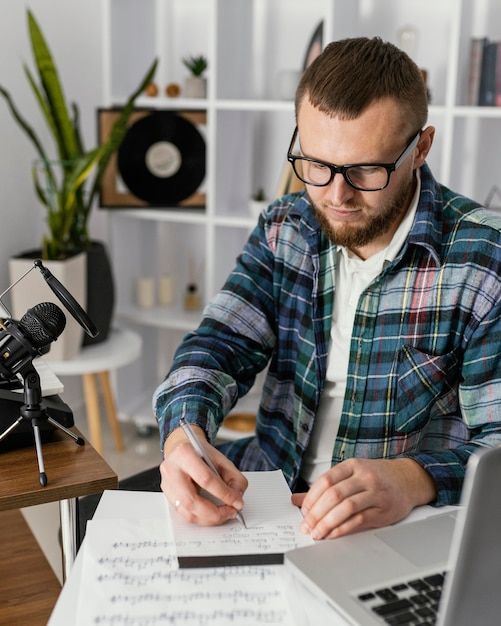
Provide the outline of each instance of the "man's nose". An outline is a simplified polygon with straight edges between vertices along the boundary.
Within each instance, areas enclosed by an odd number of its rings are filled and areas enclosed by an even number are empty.
[[[341,173],[336,173],[331,182],[326,188],[326,195],[330,200],[333,206],[340,206],[353,197],[356,191],[345,179]]]

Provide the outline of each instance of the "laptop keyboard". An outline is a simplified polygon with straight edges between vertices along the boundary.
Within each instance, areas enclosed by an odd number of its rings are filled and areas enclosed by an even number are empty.
[[[358,600],[362,602],[366,608],[380,617],[383,623],[395,626],[434,625],[436,621],[439,602],[446,573],[438,573],[378,589],[358,595]]]

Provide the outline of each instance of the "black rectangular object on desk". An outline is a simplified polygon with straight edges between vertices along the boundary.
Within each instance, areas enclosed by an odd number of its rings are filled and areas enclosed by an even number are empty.
[[[23,394],[7,389],[0,389],[0,435],[6,431],[20,416],[20,409],[25,403]],[[25,446],[34,445],[34,435],[31,421],[23,419],[21,423],[0,442],[0,453]],[[47,410],[47,415],[68,429],[74,425],[73,413],[67,404],[63,402],[57,394],[43,397],[41,405]],[[56,428],[44,419],[39,419],[40,434],[42,443],[49,442]]]
[[[253,566],[276,565],[282,565],[284,562],[284,553],[255,553],[253,554],[215,555],[199,556],[178,556],[178,564],[181,569],[186,568],[221,567],[240,566]]]

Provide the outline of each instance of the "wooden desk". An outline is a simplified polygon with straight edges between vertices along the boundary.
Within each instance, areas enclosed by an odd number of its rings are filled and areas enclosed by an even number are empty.
[[[52,441],[42,444],[43,456],[48,483],[44,488],[39,483],[39,470],[35,445],[0,453],[0,511],[21,508],[55,501],[59,501],[61,520],[61,532],[63,559],[63,580],[67,576],[75,558],[77,547],[77,522],[76,499],[82,496],[99,493],[105,490],[118,488],[118,477],[91,445],[86,441],[85,445],[79,446],[69,437],[60,431],[56,431]],[[73,428],[74,433],[81,435],[78,430]]]

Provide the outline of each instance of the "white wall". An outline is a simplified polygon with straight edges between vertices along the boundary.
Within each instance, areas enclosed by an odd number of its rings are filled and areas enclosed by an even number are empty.
[[[33,12],[47,40],[57,64],[67,99],[79,103],[82,129],[86,146],[90,148],[96,144],[96,108],[103,105],[103,96],[101,63],[103,47],[103,0],[30,0],[26,3],[19,0],[0,0],[0,84],[11,93],[20,110],[43,139],[46,146],[50,144],[45,125],[24,74],[23,63],[34,69],[29,43],[26,16],[27,7]],[[7,260],[11,254],[38,247],[44,226],[45,213],[36,200],[31,179],[31,165],[35,155],[34,148],[14,121],[2,97],[0,101],[0,293],[8,286]],[[91,217],[91,237],[106,238],[106,213],[96,210]],[[49,152],[56,157],[55,149]]]

